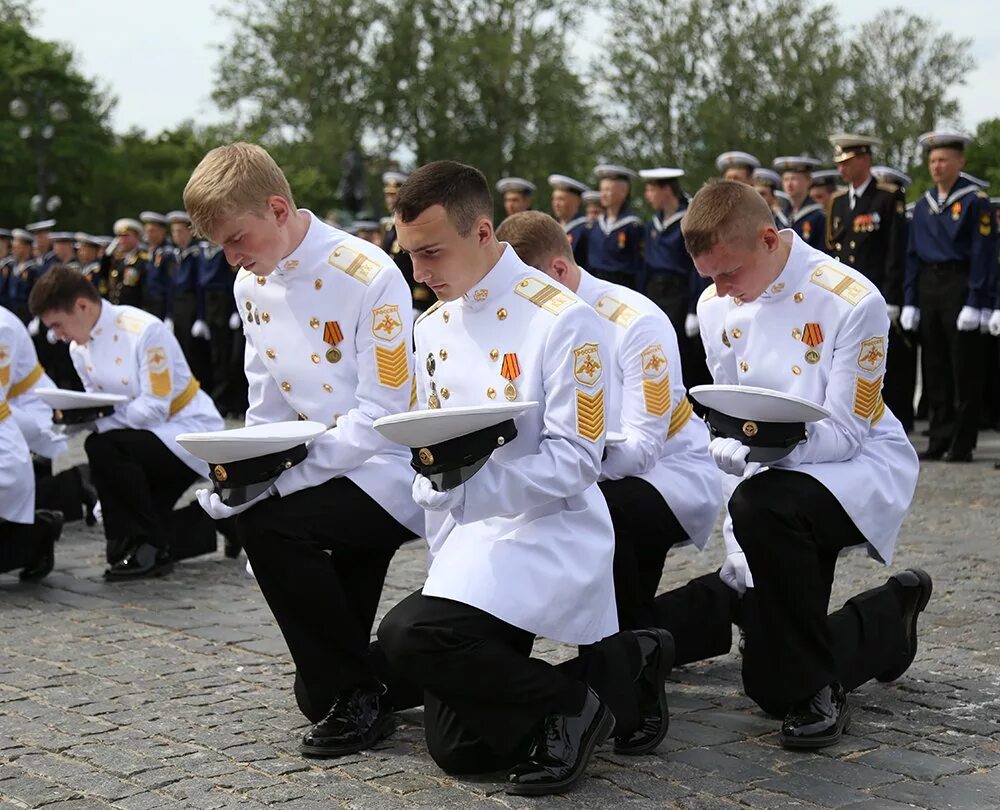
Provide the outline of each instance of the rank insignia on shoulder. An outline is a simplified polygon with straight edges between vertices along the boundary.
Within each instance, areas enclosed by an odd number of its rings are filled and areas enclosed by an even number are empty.
[[[328,258],[328,264],[356,279],[367,286],[377,276],[381,269],[381,265],[359,252],[349,247],[342,245],[334,249]]]
[[[372,333],[374,337],[381,340],[390,341],[396,338],[402,332],[402,323],[398,306],[394,304],[386,304],[372,310]]]
[[[596,441],[604,434],[605,429],[604,388],[591,395],[579,389],[576,392],[577,422],[577,431],[580,436],[591,441]]]
[[[871,292],[867,286],[831,265],[822,265],[811,274],[810,279],[812,283],[837,295],[854,307]]]
[[[881,368],[884,363],[886,355],[885,348],[885,336],[877,335],[862,341],[857,361],[859,368],[866,372],[873,373]]]
[[[515,293],[527,299],[537,306],[557,315],[575,302],[575,297],[553,285],[533,277],[520,280],[515,286]]]
[[[640,315],[635,309],[607,295],[600,298],[595,305],[595,309],[601,316],[614,323],[622,327],[627,327]]]
[[[573,349],[574,357],[574,375],[577,381],[582,384],[590,386],[595,384],[601,379],[603,371],[598,344],[594,343],[586,343]]]
[[[701,294],[699,298],[699,302],[706,302],[717,297],[718,295],[716,285],[713,283],[708,286]]]

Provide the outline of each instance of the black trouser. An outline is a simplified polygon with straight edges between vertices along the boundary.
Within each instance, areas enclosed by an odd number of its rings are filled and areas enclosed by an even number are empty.
[[[377,680],[367,656],[370,635],[388,565],[399,546],[414,535],[348,478],[337,478],[287,496],[267,498],[238,516],[236,525],[258,584],[280,628],[296,666],[301,688],[300,709],[314,723],[323,718],[339,692],[359,686],[374,686]]]
[[[191,331],[196,315],[196,300],[193,292],[174,290],[173,309],[174,333],[190,367],[195,359],[192,351],[195,340],[191,335]]]
[[[966,302],[968,294],[968,270],[922,267],[920,273],[919,299],[921,343],[925,358],[923,383],[928,403],[930,436],[929,449],[938,452],[948,451],[955,456],[966,455],[975,447],[978,433],[983,384],[982,353],[983,342],[979,331],[960,332],[956,325],[958,314]]]
[[[170,551],[172,538],[183,544],[187,539],[176,524],[173,508],[180,497],[200,476],[171,452],[159,437],[147,430],[117,429],[102,433],[92,432],[85,441],[85,449],[90,463],[91,477],[102,506],[105,533],[108,543],[109,562],[121,556],[138,541],[147,542],[163,550]],[[187,507],[183,512],[193,520],[198,517],[198,507]]]
[[[232,287],[220,289],[205,289],[205,319],[211,332],[210,351],[210,373],[207,378],[206,387],[217,401],[226,383],[233,345],[232,332],[229,327],[229,319],[233,310],[232,295]]]
[[[0,520],[0,573],[24,568],[34,563],[43,547],[42,542],[47,532],[47,527],[43,524],[37,522],[33,524],[22,524]]]
[[[728,504],[736,538],[745,554],[756,585],[741,604],[746,642],[743,661],[744,689],[765,711],[782,715],[793,703],[808,698],[824,686],[838,679],[850,690],[885,671],[905,648],[898,587],[894,582],[855,597],[833,616],[826,615],[839,551],[866,541],[836,498],[814,478],[801,472],[771,468],[739,484]]]
[[[35,509],[57,510],[63,513],[65,523],[84,518],[83,506],[84,500],[83,482],[80,469],[76,466],[54,474],[42,475],[36,468],[35,493]]]
[[[452,773],[484,773],[507,768],[526,758],[534,732],[546,715],[579,713],[590,685],[616,717],[615,734],[627,734],[639,725],[639,697],[635,682],[640,666],[639,646],[632,633],[619,633],[592,646],[575,658],[558,665],[530,657],[534,636],[479,609],[451,600],[425,596],[418,591],[405,598],[386,615],[378,630],[379,643],[391,668],[424,689],[424,724],[429,753],[442,770]]]
[[[673,545],[687,540],[688,536],[658,491],[650,484],[641,478],[630,477],[619,480],[600,482],[599,486],[608,504],[615,532],[614,581],[620,629],[627,630],[649,627],[655,625],[654,601],[662,574],[666,554]]]
[[[907,433],[913,429],[914,417],[914,400],[916,381],[917,353],[917,338],[913,333],[904,332],[898,324],[891,324],[889,332],[883,391],[883,396],[886,406],[900,421]]]
[[[38,335],[33,340],[40,363],[57,387],[72,390],[82,390],[83,386],[70,358],[68,344],[59,340],[54,344],[48,343],[46,327],[42,324]]]
[[[596,270],[588,268],[588,272],[596,278],[604,280],[627,287],[634,290],[636,286],[636,274],[631,272],[623,272]]]

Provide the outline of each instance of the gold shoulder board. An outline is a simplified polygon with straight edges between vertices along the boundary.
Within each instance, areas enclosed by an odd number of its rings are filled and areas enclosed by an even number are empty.
[[[557,315],[577,301],[575,297],[553,285],[536,278],[530,277],[521,280],[515,286],[515,292],[537,306]]]
[[[597,301],[595,309],[599,314],[614,323],[624,328],[629,326],[640,314],[638,311],[624,303],[620,302],[608,295],[606,295]]]
[[[814,270],[810,277],[811,283],[836,294],[853,306],[857,304],[872,291],[865,284],[849,276],[832,265],[823,265]]]

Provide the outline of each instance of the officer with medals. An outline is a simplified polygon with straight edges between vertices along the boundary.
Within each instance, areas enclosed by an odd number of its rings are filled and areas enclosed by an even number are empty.
[[[506,216],[531,209],[533,204],[533,196],[536,190],[535,184],[523,178],[517,177],[505,177],[497,182],[496,189],[501,195],[503,208]]]
[[[382,249],[389,254],[399,268],[411,291],[412,305],[415,312],[423,312],[434,303],[433,293],[424,285],[413,280],[412,262],[407,253],[399,247],[393,215],[400,187],[406,179],[407,175],[399,172],[389,171],[382,174],[385,205],[389,215],[386,221],[385,235],[382,242]]]
[[[831,198],[837,190],[840,177],[840,172],[836,169],[822,169],[811,173],[811,180],[809,190],[809,197],[815,203],[826,209]]]
[[[984,313],[992,310],[990,281],[996,268],[995,231],[988,196],[973,182],[959,175],[965,163],[964,148],[972,139],[966,134],[949,130],[924,133],[919,140],[927,155],[929,171],[936,186],[917,200],[910,225],[904,286],[904,305],[900,322],[903,330],[920,332],[924,389],[929,411],[930,437],[927,449],[921,453],[921,459],[969,462],[977,440],[982,394],[982,341],[979,333]]]
[[[168,328],[173,329],[173,306],[174,280],[178,258],[178,251],[168,238],[169,223],[167,217],[157,212],[144,211],[139,214],[139,220],[143,225],[143,232],[149,267],[148,271],[143,278],[143,308],[164,321]]]
[[[411,313],[408,287],[391,259],[377,247],[323,223],[309,211],[296,208],[285,175],[262,147],[238,142],[212,150],[202,160],[187,183],[183,200],[196,229],[221,246],[231,264],[241,266],[234,291],[246,338],[245,371],[249,387],[248,427],[301,419],[321,423],[325,431],[309,445],[307,459],[281,473],[271,486],[237,501],[224,502],[219,494],[200,489],[197,500],[217,520],[237,515],[236,528],[259,585],[283,633],[297,668],[296,694],[301,711],[314,723],[299,749],[307,755],[333,757],[368,748],[391,731],[391,716],[382,701],[383,689],[367,656],[370,633],[388,565],[397,548],[423,530],[423,515],[410,496],[409,454],[376,433],[371,424],[381,416],[409,409],[412,388]],[[213,468],[215,482],[225,481],[228,471]]]
[[[552,189],[551,204],[553,216],[563,228],[576,261],[581,262],[585,261],[587,254],[587,238],[590,229],[588,217],[581,211],[582,195],[588,190],[585,184],[565,175],[553,174],[548,177],[548,183]]]
[[[913,428],[913,403],[916,378],[916,348],[911,336],[900,328],[899,319],[903,302],[903,278],[906,260],[907,226],[904,195],[900,187],[874,178],[872,170],[872,149],[880,144],[878,138],[842,133],[829,136],[839,173],[848,186],[833,195],[827,213],[827,251],[840,261],[861,271],[881,293],[887,304],[890,323],[887,361],[883,393],[886,404],[908,432]]]
[[[173,442],[180,432],[221,428],[222,419],[190,371],[174,335],[157,319],[142,310],[105,301],[79,272],[56,266],[36,282],[30,301],[31,310],[61,340],[70,342],[70,356],[86,391],[118,395],[124,398],[112,413],[78,429],[93,429],[85,442],[91,475],[102,505],[109,567],[104,576],[111,582],[163,575],[172,569],[173,561],[215,549],[215,528],[193,504],[175,511],[173,506],[193,482],[208,475],[207,466]]]
[[[772,163],[773,168],[781,174],[783,189],[790,199],[790,207],[785,213],[789,227],[808,245],[820,249],[826,249],[826,217],[824,208],[811,200],[809,192],[813,172],[821,163],[814,158],[802,156],[777,157]]]
[[[754,185],[754,172],[761,167],[760,160],[752,154],[742,151],[735,150],[722,153],[716,159],[716,167],[722,179],[740,182],[750,185]]]
[[[389,664],[425,691],[424,728],[431,756],[447,772],[469,774],[508,769],[507,792],[530,795],[563,792],[577,785],[596,747],[614,731],[620,753],[653,750],[666,733],[666,700],[662,685],[672,659],[668,634],[642,631],[618,634],[612,580],[613,528],[597,483],[605,437],[607,375],[600,317],[565,288],[522,262],[511,247],[497,241],[492,224],[493,206],[487,181],[475,168],[441,160],[416,169],[401,190],[396,213],[400,242],[413,258],[416,278],[428,283],[440,300],[416,324],[417,405],[433,412],[404,414],[407,421],[433,421],[441,408],[446,424],[453,408],[455,425],[495,403],[522,403],[510,431],[493,437],[493,453],[447,483],[429,468],[446,449],[431,445],[417,450],[413,497],[427,512],[429,570],[425,585],[388,612],[377,633]],[[530,657],[533,640],[540,635],[567,643],[596,645],[578,658],[558,666]],[[457,439],[452,454],[465,452]]]
[[[846,692],[874,677],[884,681],[900,676],[916,651],[916,618],[930,596],[931,580],[924,572],[908,571],[895,575],[886,585],[853,599],[846,610],[826,616],[838,552],[849,546],[864,545],[873,557],[890,565],[897,534],[914,492],[919,464],[902,428],[881,397],[889,323],[885,303],[875,286],[858,271],[806,245],[792,230],[775,231],[771,212],[757,195],[739,183],[713,182],[696,195],[682,224],[685,240],[699,273],[715,282],[703,293],[698,309],[709,364],[716,384],[764,389],[813,407],[820,406],[831,415],[783,435],[787,455],[765,457],[766,468],[750,457],[754,438],[782,427],[730,417],[709,446],[714,460],[731,481],[728,508],[735,544],[727,561],[730,579],[740,569],[744,587],[752,584],[752,618],[745,622],[744,685],[748,695],[770,713],[785,716],[779,740],[787,747],[815,748],[836,742],[850,719]]]
[[[642,222],[631,210],[629,201],[632,180],[637,179],[638,175],[627,167],[610,164],[599,164],[593,171],[598,180],[603,211],[588,235],[588,251],[585,266],[597,277],[635,289],[642,269],[642,245],[644,226]]]
[[[143,232],[143,225],[135,219],[125,218],[116,221],[113,227],[116,243],[102,261],[103,289],[101,293],[111,304],[130,306],[149,311],[148,307],[144,305],[144,293],[147,285],[146,276],[151,272],[147,252],[140,242]]]
[[[576,264],[550,220],[529,211],[504,220],[497,232],[498,239],[510,244],[521,259],[555,279],[585,301],[604,319],[610,367],[606,376],[609,429],[622,434],[625,441],[607,445],[599,485],[607,501],[615,531],[614,567],[616,600],[620,627],[629,630],[657,625],[654,603],[667,553],[672,547],[690,542],[704,549],[719,512],[722,496],[717,469],[708,452],[709,435],[704,422],[693,415],[683,380],[681,355],[675,330],[661,307],[648,298],[628,288],[597,279]]]

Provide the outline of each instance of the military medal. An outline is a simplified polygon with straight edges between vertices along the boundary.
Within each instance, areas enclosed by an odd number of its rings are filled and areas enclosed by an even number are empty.
[[[505,353],[502,362],[501,375],[508,381],[504,389],[504,396],[509,401],[515,400],[517,396],[517,390],[512,381],[521,374],[519,363],[515,353]]]
[[[805,354],[805,360],[810,364],[817,364],[820,360],[820,353],[813,349],[809,349]]]
[[[436,361],[434,357],[433,353],[429,353],[427,357],[426,364],[426,369],[429,376],[433,376],[435,372],[436,368]]]
[[[806,323],[801,333],[801,341],[809,347],[805,354],[805,361],[810,364],[818,364],[822,356],[815,348],[824,341],[824,338],[820,324],[815,322]]]
[[[323,339],[330,347],[326,352],[325,356],[327,361],[331,363],[338,363],[342,358],[342,352],[337,346],[343,339],[343,333],[337,321],[327,321],[324,326]]]
[[[440,400],[436,391],[436,386],[434,382],[430,382],[431,392],[428,398],[428,406],[432,409],[437,409],[441,407]]]
[[[722,333],[722,342],[727,348],[731,347],[731,343],[724,327]]]

